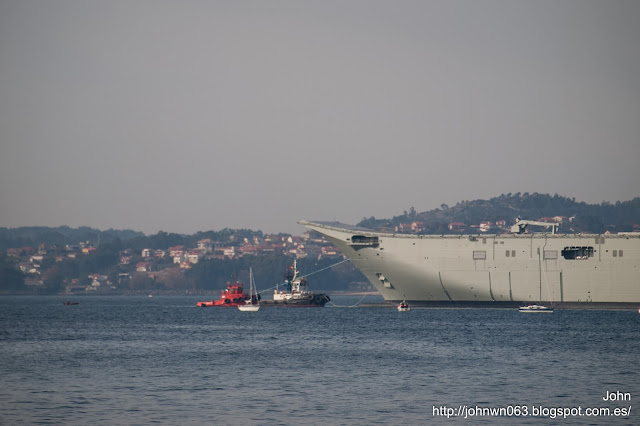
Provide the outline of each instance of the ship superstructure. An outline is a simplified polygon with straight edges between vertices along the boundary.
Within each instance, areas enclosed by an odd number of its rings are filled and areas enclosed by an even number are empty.
[[[543,302],[562,307],[616,307],[640,304],[640,234],[579,234],[573,235],[553,233],[456,235],[413,235],[384,233],[337,223],[300,221],[301,224],[322,234],[338,248],[366,277],[387,301],[397,302],[407,299],[411,304],[450,305],[486,305],[493,306]],[[520,225],[513,229],[523,233],[526,221],[519,221]]]

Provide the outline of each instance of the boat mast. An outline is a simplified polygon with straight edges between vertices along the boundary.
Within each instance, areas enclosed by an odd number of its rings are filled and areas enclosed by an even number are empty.
[[[293,272],[294,275],[293,276],[292,281],[296,279],[298,275],[297,264],[297,259],[294,259]]]
[[[250,295],[249,304],[253,304],[253,296],[255,292],[257,296],[257,289],[255,289],[255,284],[252,272],[252,268],[250,266],[250,278],[249,276],[250,282]]]

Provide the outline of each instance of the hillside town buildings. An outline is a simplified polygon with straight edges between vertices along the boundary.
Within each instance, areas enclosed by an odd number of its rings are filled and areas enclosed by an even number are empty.
[[[188,247],[184,245],[173,246],[162,249],[144,248],[137,253],[128,247],[118,253],[117,263],[119,272],[111,275],[92,273],[83,278],[69,280],[65,287],[68,293],[103,291],[107,289],[114,289],[140,276],[154,277],[174,268],[181,271],[191,268],[200,262],[213,259],[222,260],[232,260],[247,256],[259,256],[277,253],[293,256],[299,259],[311,256],[322,258],[337,258],[342,256],[331,244],[318,235],[311,235],[314,231],[308,231],[301,237],[286,235],[267,235],[262,238],[257,237],[240,239],[237,235],[231,235],[227,241],[215,241],[208,238],[197,241],[194,247]],[[69,259],[77,260],[96,252],[97,248],[88,242],[76,245],[67,245],[63,247],[40,245],[37,249],[32,247],[19,247],[6,249],[6,255],[15,260],[18,269],[25,275],[27,284],[33,286],[43,286],[47,270],[56,264]]]

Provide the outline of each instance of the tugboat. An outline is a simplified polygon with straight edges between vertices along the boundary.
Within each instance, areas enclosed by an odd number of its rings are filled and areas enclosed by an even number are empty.
[[[216,300],[197,302],[196,307],[235,307],[241,305],[245,305],[245,300],[249,300],[251,296],[243,291],[243,283],[237,282],[228,282],[227,288],[222,291],[220,298]]]
[[[308,283],[305,277],[300,277],[297,268],[297,263],[295,259],[293,265],[289,269],[285,275],[285,280],[286,290],[280,291],[277,287],[274,291],[273,300],[266,300],[261,303],[265,306],[309,307],[322,307],[331,300],[328,295],[323,293],[316,293],[308,290]]]

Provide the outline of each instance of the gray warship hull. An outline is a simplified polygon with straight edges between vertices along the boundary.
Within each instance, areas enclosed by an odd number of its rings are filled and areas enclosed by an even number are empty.
[[[511,307],[526,303],[546,302],[561,308],[620,308],[630,306],[637,308],[640,303],[640,234],[585,234],[569,235],[534,233],[530,234],[462,235],[415,235],[383,233],[334,223],[300,221],[301,224],[322,234],[338,248],[366,277],[387,301],[396,302],[407,300],[411,305]]]
[[[330,301],[329,295],[319,293],[312,296],[303,298],[290,299],[285,301],[267,300],[261,301],[261,306],[276,307],[324,307],[326,303]]]

